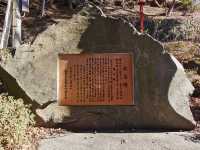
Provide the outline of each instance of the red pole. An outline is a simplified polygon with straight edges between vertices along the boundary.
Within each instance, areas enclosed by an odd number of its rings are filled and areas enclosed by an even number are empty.
[[[144,30],[144,11],[143,7],[144,9],[145,0],[139,0],[140,10],[140,30],[143,34]]]

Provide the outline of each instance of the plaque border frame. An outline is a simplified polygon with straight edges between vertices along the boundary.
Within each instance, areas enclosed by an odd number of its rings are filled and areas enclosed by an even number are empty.
[[[134,56],[133,52],[125,52],[113,53],[110,52],[106,53],[82,53],[74,54],[76,53],[71,54],[65,53],[59,53],[57,59],[57,102],[59,106],[82,106],[80,107],[89,106],[134,106],[136,105],[135,96],[135,92],[134,94],[135,88],[135,81],[134,83],[135,77],[135,71],[134,67],[135,61],[133,56]],[[67,56],[72,55],[90,55],[90,56],[94,55],[98,55],[99,54],[109,54],[109,55],[113,54],[116,55],[114,54],[121,55],[126,54],[130,55],[131,59],[131,71],[129,72],[132,72],[131,82],[132,84],[132,100],[130,104],[88,104],[90,105],[84,104],[63,104],[61,103],[59,90],[60,90],[60,60]]]

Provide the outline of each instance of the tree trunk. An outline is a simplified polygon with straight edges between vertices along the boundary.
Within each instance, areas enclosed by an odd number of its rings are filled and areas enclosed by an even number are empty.
[[[19,0],[13,0],[13,23],[12,27],[13,31],[12,34],[12,47],[15,48],[19,47],[21,44],[21,24],[22,24],[20,11],[19,4]]]
[[[7,48],[8,44],[8,43],[10,32],[11,23],[12,19],[12,0],[8,0],[6,12],[4,23],[2,35],[1,39],[0,48],[0,49]]]
[[[45,7],[46,3],[45,0],[43,0],[42,3],[42,16],[46,15],[45,14]]]
[[[21,0],[22,6],[22,11],[25,12],[29,12],[29,0]]]

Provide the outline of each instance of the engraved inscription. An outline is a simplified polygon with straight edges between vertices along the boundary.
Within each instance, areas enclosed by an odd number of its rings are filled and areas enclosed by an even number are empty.
[[[130,105],[134,104],[133,101],[133,85],[132,54],[127,54],[110,53],[106,54],[83,54],[77,55],[73,54],[71,55],[67,54],[59,55],[59,79],[58,83],[59,88],[58,92],[59,92],[58,98],[59,100],[59,104],[64,105]]]

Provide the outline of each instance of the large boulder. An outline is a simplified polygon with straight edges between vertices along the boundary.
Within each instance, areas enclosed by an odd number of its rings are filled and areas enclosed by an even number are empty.
[[[26,96],[39,105],[36,111],[46,125],[61,125],[66,128],[71,129],[118,129],[141,128],[172,129],[191,129],[195,126],[189,104],[189,95],[193,93],[194,88],[188,79],[181,64],[171,55],[166,52],[161,44],[150,36],[146,34],[139,34],[132,25],[120,19],[116,19],[107,17],[102,17],[96,14],[94,10],[88,10],[75,15],[71,19],[61,21],[55,25],[50,26],[47,30],[40,34],[38,36],[32,45],[23,45],[17,49],[14,57],[1,64],[2,68],[0,71],[5,70],[13,77],[15,78],[19,86],[24,91]],[[78,54],[81,53],[106,53],[109,52],[120,52],[124,53],[129,52],[133,53],[134,57],[134,91],[136,106],[58,106],[56,97],[57,93],[57,63],[58,53]],[[16,89],[10,88],[11,92],[16,93]],[[5,83],[7,79],[6,76],[3,76]]]

